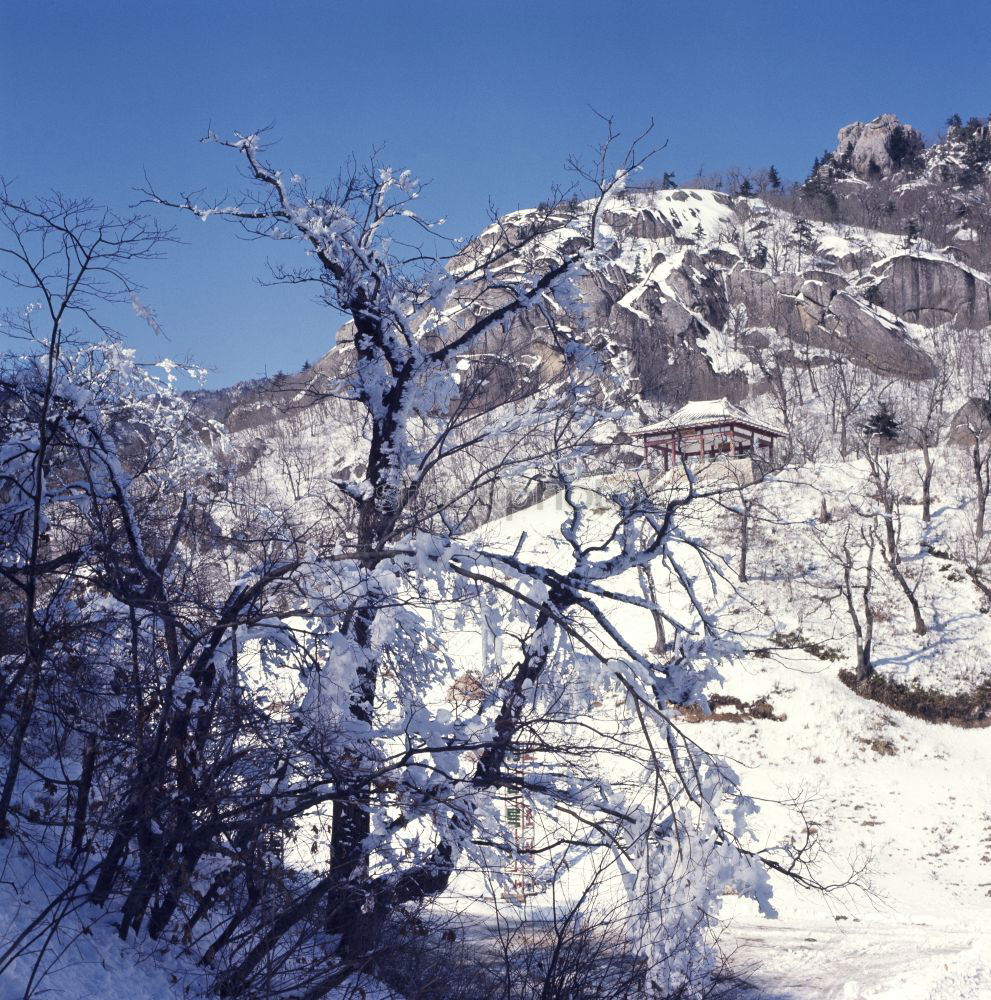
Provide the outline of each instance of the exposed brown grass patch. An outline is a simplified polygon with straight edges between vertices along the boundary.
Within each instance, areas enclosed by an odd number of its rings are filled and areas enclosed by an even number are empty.
[[[792,650],[801,650],[823,661],[837,661],[843,658],[842,652],[825,644],[809,639],[799,630],[771,633],[770,640],[773,646],[753,649],[750,653],[759,658],[768,658],[774,653],[775,649]]]
[[[787,716],[775,714],[773,706],[766,696],[748,703],[731,695],[715,694],[709,697],[710,712],[706,713],[698,706],[683,706],[678,709],[682,719],[687,722],[741,722],[756,719],[774,721],[783,721]]]
[[[893,756],[897,754],[897,748],[891,740],[879,737],[871,738],[860,737],[859,742],[868,747],[880,756]]]
[[[858,695],[885,705],[911,716],[935,723],[949,724],[967,728],[991,726],[991,681],[986,681],[971,691],[957,694],[949,694],[917,685],[905,685],[876,674],[864,681],[858,681],[852,671],[843,669],[839,673],[840,680]]]

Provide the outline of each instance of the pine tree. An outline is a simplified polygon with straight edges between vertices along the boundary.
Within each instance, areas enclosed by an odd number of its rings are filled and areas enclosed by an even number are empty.
[[[899,124],[892,131],[887,142],[887,151],[896,170],[903,167],[911,169],[916,165],[918,150],[916,143],[911,136],[911,133]]]
[[[768,247],[759,237],[749,258],[750,267],[760,270],[764,268],[767,262],[768,254]]]
[[[753,187],[749,179],[750,178],[744,178],[740,185],[738,193],[740,197],[747,198],[751,198],[753,195]]]
[[[839,203],[832,185],[832,181],[821,173],[808,179],[802,186],[802,196],[811,201],[819,203],[820,209],[826,213],[828,217],[835,219],[839,214]]]
[[[810,258],[817,252],[818,245],[813,228],[809,221],[803,218],[798,218],[792,230],[791,243],[796,247],[798,254],[798,268],[801,269],[803,256]]]
[[[772,164],[769,169],[768,174],[768,183],[773,190],[779,190],[782,185],[781,179],[774,165]]]
[[[878,409],[863,426],[864,433],[869,437],[876,436],[887,441],[892,441],[898,438],[900,430],[900,423],[895,417],[888,403],[882,399]]]

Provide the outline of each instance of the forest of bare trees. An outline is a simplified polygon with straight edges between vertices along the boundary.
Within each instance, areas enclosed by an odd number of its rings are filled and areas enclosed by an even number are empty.
[[[724,649],[698,581],[718,570],[679,527],[697,500],[692,481],[659,494],[636,482],[606,495],[594,522],[574,476],[591,454],[585,446],[612,406],[625,359],[603,350],[603,339],[545,308],[546,289],[564,301],[571,275],[608,248],[599,235],[600,209],[642,161],[642,138],[620,153],[611,126],[595,163],[571,165],[593,198],[577,223],[573,201],[556,200],[523,227],[501,226],[448,262],[398,255],[397,233],[430,229],[412,209],[418,182],[375,161],[316,191],[268,165],[259,135],[217,141],[243,164],[249,183],[242,199],[213,204],[148,194],[154,204],[231,220],[262,236],[299,239],[306,253],[280,280],[310,283],[353,324],[339,371],[299,394],[272,447],[289,492],[282,500],[245,471],[234,440],[175,389],[176,365],[147,368],[114,338],[101,309],[134,294],[129,265],[155,256],[171,234],[145,215],[119,216],[85,201],[2,194],[4,275],[30,302],[12,319],[19,345],[4,358],[0,496],[5,546],[1,565],[3,762],[0,831],[32,857],[53,856],[62,885],[0,955],[0,971],[27,953],[43,959],[64,915],[88,904],[117,913],[118,934],[185,943],[221,997],[318,997],[359,970],[388,976],[405,927],[435,933],[424,912],[467,869],[510,891],[503,873],[516,858],[536,874],[588,867],[586,894],[616,865],[627,874],[610,904],[635,931],[614,995],[647,988],[662,997],[699,989],[714,968],[705,907],[731,883],[768,906],[768,872],[776,869],[812,886],[801,852],[757,851],[741,825],[730,829],[710,803],[736,800],[738,818],[748,810],[731,771],[673,725],[667,706],[695,702]],[[522,548],[489,543],[481,529],[512,483],[531,483],[533,467],[563,496],[560,560],[533,563]],[[501,337],[517,312],[536,315],[565,363],[495,385]],[[553,821],[525,844],[512,837],[504,802],[520,797]],[[660,629],[650,653],[628,639],[614,612],[652,614]],[[312,405],[337,414],[334,440],[304,442]],[[661,574],[675,583],[631,597],[616,582],[626,573]],[[584,226],[581,244],[547,254],[558,228]],[[592,724],[597,705],[617,698],[628,710],[606,724]],[[579,996],[550,977],[525,987],[546,996]],[[527,267],[491,277],[509,258]]]

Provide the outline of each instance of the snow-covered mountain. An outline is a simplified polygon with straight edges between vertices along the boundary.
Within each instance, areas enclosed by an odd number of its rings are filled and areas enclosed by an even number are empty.
[[[991,293],[982,220],[976,217],[980,186],[943,167],[958,157],[966,126],[927,150],[918,134],[886,116],[841,132],[841,155],[852,144],[849,166],[819,166],[808,191],[745,197],[707,189],[646,188],[626,191],[603,216],[611,246],[604,263],[580,276],[581,305],[558,303],[557,322],[583,321],[628,357],[634,378],[623,388],[627,430],[688,400],[727,396],[789,424],[789,463],[744,494],[730,487],[691,525],[704,545],[723,559],[732,584],[712,589],[711,605],[747,644],[748,651],[709,693],[714,715],[686,713],[680,723],[694,738],[738,763],[744,788],[767,805],[760,827],[769,838],[796,818],[780,802],[802,803],[794,840],[817,839],[825,881],[861,874],[850,891],[822,898],[778,884],[781,918],[774,924],[730,897],[722,908],[740,969],[772,996],[799,1000],[972,1000],[991,995],[991,954],[977,929],[989,915],[988,721],[991,711],[986,545],[973,526],[980,484],[971,478],[991,428],[978,397],[986,370],[982,346],[991,323]],[[526,497],[523,511],[496,507],[484,530],[492,542],[551,565],[564,502],[553,494]],[[255,475],[277,484],[295,444],[309,470],[321,470],[335,423],[317,409],[265,442],[250,428],[240,440],[260,442]],[[528,357],[527,374],[560,366],[547,311],[535,311],[513,325],[502,344],[506,393]],[[858,612],[871,603],[875,667],[884,690],[855,690],[848,673],[858,655],[848,598]],[[942,199],[970,206],[966,218],[955,208],[940,240],[923,237],[898,213]],[[865,422],[888,400],[901,426],[872,453],[883,474],[858,452]],[[925,621],[920,635],[880,536],[897,514],[896,563]],[[294,389],[337,370],[351,350],[346,329],[339,342]],[[882,196],[896,205],[876,226],[851,222],[852,207]],[[646,647],[654,637],[646,614],[622,622],[624,633]],[[748,581],[738,579],[741,519],[746,518],[752,554]],[[478,238],[497,241],[503,227],[526,226],[536,211],[515,213]],[[579,230],[562,224],[549,251],[565,251]],[[932,502],[927,515],[921,484],[930,465]],[[838,209],[823,212],[823,190],[835,192]],[[589,482],[590,493],[616,489],[615,480]],[[914,705],[892,703],[893,692],[913,692]],[[655,468],[627,474],[657,483]]]
[[[423,996],[431,1000],[551,995],[546,931],[591,928],[599,948],[578,975],[640,970],[609,998],[713,998],[717,928],[730,971],[781,1000],[974,1000],[991,994],[991,952],[979,930],[989,910],[991,643],[991,283],[978,154],[985,125],[960,122],[934,147],[889,115],[847,127],[804,184],[782,191],[769,175],[724,191],[649,184],[500,217],[440,269],[395,261],[374,227],[357,241],[354,206],[291,191],[258,158],[257,136],[230,144],[287,201],[307,252],[322,255],[322,282],[352,316],[329,353],[304,371],[180,399],[113,344],[61,359],[58,377],[35,359],[11,361],[9,436],[0,453],[11,550],[6,577],[44,581],[48,612],[36,617],[31,585],[0,592],[0,659],[15,679],[2,691],[8,728],[5,838],[0,996],[129,989],[136,996]],[[699,459],[651,461],[636,431],[667,432],[677,407]],[[398,189],[397,219],[416,183],[386,171],[372,176]],[[529,951],[496,940],[509,922]],[[760,452],[746,422],[777,439]]]
[[[837,150],[816,161],[810,180],[787,193],[770,189],[751,197],[707,189],[681,189],[650,185],[624,190],[603,212],[604,231],[615,240],[603,262],[581,274],[582,319],[630,355],[633,378],[626,387],[629,410],[674,407],[690,399],[729,397],[739,402],[765,381],[770,367],[823,367],[841,358],[885,376],[912,379],[931,378],[934,369],[924,344],[926,329],[942,325],[978,330],[991,323],[991,224],[983,211],[984,180],[991,162],[991,125],[975,121],[950,127],[944,139],[926,149],[919,134],[889,114],[841,128]],[[204,411],[238,429],[267,424],[286,409],[285,401],[339,368],[349,349],[349,326],[343,326],[334,347],[310,370],[198,395]],[[545,368],[560,365],[544,315],[534,310],[515,322],[511,338],[493,349],[507,359],[529,355]],[[544,242],[548,253],[566,252],[577,239],[586,203],[563,203],[555,231]],[[511,213],[477,237],[486,246],[545,217],[544,209]],[[516,274],[540,262],[508,257],[499,266]],[[519,382],[520,369],[509,365],[500,378],[505,385]]]

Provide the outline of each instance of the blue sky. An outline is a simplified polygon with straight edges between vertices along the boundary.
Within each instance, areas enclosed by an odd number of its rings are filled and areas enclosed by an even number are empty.
[[[394,2],[319,0],[142,0],[7,0],[0,29],[0,171],[24,195],[56,188],[121,208],[134,201],[145,172],[165,193],[202,186],[220,192],[237,181],[232,155],[197,144],[209,125],[222,132],[274,125],[273,162],[316,179],[332,177],[343,158],[385,141],[385,158],[432,181],[423,209],[446,219],[450,235],[468,235],[484,223],[490,198],[501,212],[538,202],[558,179],[568,152],[584,150],[599,134],[589,106],[611,113],[629,131],[655,118],[657,138],[669,140],[650,173],[672,170],[683,184],[699,171],[776,165],[785,177],[800,177],[844,123],[890,111],[932,136],[953,111],[966,117],[991,113],[991,5],[975,0],[966,3],[868,0],[673,3],[535,0]],[[155,310],[169,340],[160,340],[135,317],[121,314],[121,330],[142,355],[190,356],[211,368],[210,385],[298,366],[330,348],[338,319],[301,289],[259,287],[269,246],[238,240],[232,227],[175,218],[183,244],[170,249],[168,259],[141,269],[142,300]],[[2,288],[0,306],[16,301]]]

